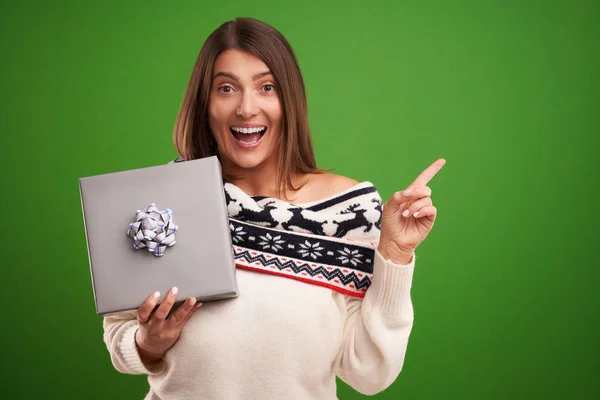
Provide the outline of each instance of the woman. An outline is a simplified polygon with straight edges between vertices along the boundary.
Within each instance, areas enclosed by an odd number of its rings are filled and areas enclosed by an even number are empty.
[[[437,213],[427,183],[446,162],[441,158],[421,174],[405,191],[396,193],[383,205],[374,185],[327,173],[316,168],[307,119],[307,107],[303,80],[293,51],[283,36],[272,27],[253,19],[238,19],[221,25],[208,39],[201,49],[175,126],[174,140],[181,162],[217,154],[222,164],[241,297],[231,300],[206,303],[199,312],[200,301],[189,297],[176,308],[177,288],[173,288],[160,302],[161,293],[151,294],[138,310],[104,318],[105,338],[115,369],[127,374],[148,374],[150,389],[145,399],[336,399],[336,375],[363,394],[376,394],[390,385],[401,371],[414,316],[410,296],[415,250],[431,230]]]

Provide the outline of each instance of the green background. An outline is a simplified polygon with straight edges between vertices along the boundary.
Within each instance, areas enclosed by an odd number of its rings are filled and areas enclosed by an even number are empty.
[[[147,391],[146,377],[122,375],[112,368],[102,337],[101,318],[95,314],[77,181],[79,177],[162,164],[176,157],[170,134],[198,50],[212,29],[235,16],[252,16],[274,25],[288,38],[297,53],[308,89],[310,121],[319,165],[355,179],[374,182],[384,198],[409,185],[419,172],[440,156],[448,163],[430,184],[440,214],[430,237],[420,246],[413,290],[415,321],[404,369],[395,383],[376,399],[600,399],[600,313],[598,239],[600,100],[600,3],[592,1],[456,1],[386,2],[172,1],[2,1],[0,8],[0,99],[2,232],[1,398],[141,399]],[[338,392],[341,400],[363,398],[342,383]]]

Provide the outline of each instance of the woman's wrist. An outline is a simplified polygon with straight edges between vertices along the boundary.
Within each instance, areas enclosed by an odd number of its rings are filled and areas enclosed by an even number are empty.
[[[399,249],[397,246],[389,246],[381,245],[378,247],[378,251],[383,258],[396,264],[405,265],[409,264],[412,260],[414,252],[411,252],[404,250]]]
[[[150,365],[157,362],[161,360],[164,355],[165,354],[159,354],[146,350],[141,346],[140,345],[138,341],[137,330],[134,341],[135,339],[135,344],[140,358],[144,364],[145,365]]]

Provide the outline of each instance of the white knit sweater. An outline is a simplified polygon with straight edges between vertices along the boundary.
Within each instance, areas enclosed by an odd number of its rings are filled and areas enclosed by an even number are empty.
[[[353,297],[319,286],[258,272],[238,269],[237,274],[240,296],[236,299],[205,303],[186,324],[178,341],[166,354],[163,360],[149,371],[141,361],[133,338],[138,327],[135,311],[124,312],[104,318],[104,339],[116,370],[127,374],[147,374],[150,387],[145,399],[264,400],[268,399],[337,400],[335,375],[363,394],[375,394],[386,388],[396,379],[402,368],[413,321],[413,310],[410,293],[414,268],[414,257],[409,265],[398,265],[384,259],[375,251],[372,282],[364,298]]]

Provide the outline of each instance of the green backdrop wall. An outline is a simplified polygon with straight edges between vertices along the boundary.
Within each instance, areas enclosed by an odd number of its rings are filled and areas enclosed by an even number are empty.
[[[2,218],[1,290],[2,398],[142,399],[147,390],[146,377],[121,375],[113,369],[102,340],[101,318],[95,315],[77,181],[79,177],[162,164],[176,157],[170,134],[196,55],[207,35],[221,23],[238,16],[252,16],[272,24],[286,36],[296,50],[307,85],[310,119],[319,165],[359,180],[375,182],[384,198],[409,184],[422,169],[441,156],[448,162],[431,184],[440,215],[432,233],[419,249],[413,292],[416,317],[405,366],[397,381],[376,399],[600,399],[600,313],[598,243],[600,100],[600,8],[595,1],[373,1],[315,2],[245,1],[20,1],[0,2],[0,103]],[[338,396],[343,400],[363,398],[341,383]]]

